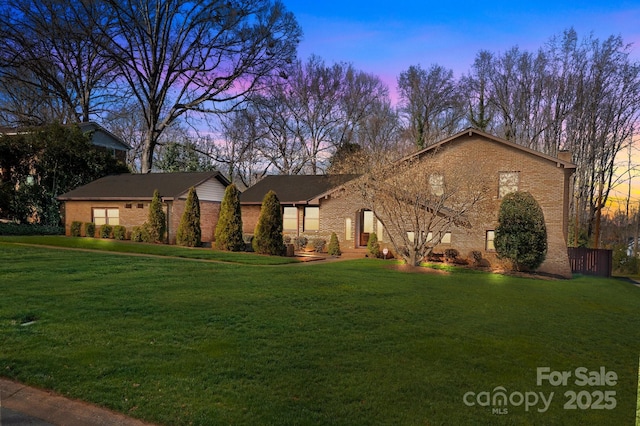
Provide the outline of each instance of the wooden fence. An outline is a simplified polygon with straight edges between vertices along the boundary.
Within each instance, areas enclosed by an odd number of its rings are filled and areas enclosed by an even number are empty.
[[[580,247],[576,248],[568,247],[568,253],[571,269],[573,273],[579,273],[589,275],[593,275],[605,277],[611,277],[613,265],[612,250],[602,249],[592,249]]]

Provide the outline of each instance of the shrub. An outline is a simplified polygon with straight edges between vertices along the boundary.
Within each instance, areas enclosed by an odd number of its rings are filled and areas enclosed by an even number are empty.
[[[474,265],[478,265],[482,260],[482,252],[475,250],[473,251],[471,251],[469,255],[470,259],[472,259]]]
[[[70,230],[70,235],[73,237],[80,237],[81,235],[82,222],[78,221],[74,221],[71,223]]]
[[[307,238],[303,236],[296,236],[298,237],[294,237],[293,242],[294,246],[297,251],[303,251],[306,246],[308,242]]]
[[[369,255],[370,253],[372,257],[380,257],[380,249],[376,233],[374,232],[369,235],[369,238],[367,244],[367,248]]]
[[[201,245],[200,207],[199,200],[194,187],[191,187],[188,193],[184,210],[176,236],[176,242],[178,245],[190,247],[197,247]]]
[[[166,229],[166,216],[162,207],[162,202],[158,190],[156,189],[153,194],[153,198],[150,204],[147,224],[149,233],[149,242],[164,242]]]
[[[249,252],[253,252],[253,247],[252,243],[254,238],[253,234],[243,234],[244,251]]]
[[[131,234],[131,241],[136,242],[154,242],[151,237],[149,229],[150,229],[149,225],[146,222],[142,225],[133,227]]]
[[[285,248],[283,240],[282,227],[282,209],[278,198],[275,192],[271,190],[265,196],[263,200],[259,218],[254,232],[253,247],[254,251],[261,254],[278,255],[280,256],[285,254]]]
[[[117,240],[125,240],[126,238],[126,227],[125,227],[121,225],[117,225],[113,227],[113,238]]]
[[[113,230],[113,228],[111,225],[107,224],[101,226],[100,231],[101,238],[107,238],[105,239],[111,238]]]
[[[323,251],[326,244],[326,241],[323,239],[317,238],[312,241],[312,245],[315,251],[319,253]]]
[[[505,196],[501,202],[495,234],[494,244],[499,258],[509,259],[513,263],[515,270],[534,270],[539,267],[546,258],[547,248],[547,235],[543,212],[534,197],[529,192],[514,192]]]
[[[236,251],[244,250],[245,245],[243,238],[243,227],[241,213],[240,198],[240,192],[233,183],[226,188],[223,200],[222,200],[219,218],[215,231],[216,248],[223,250]]]
[[[95,224],[91,222],[87,222],[89,223],[85,223],[85,236],[87,237],[91,237],[91,238],[95,237]]]
[[[328,254],[332,256],[339,256],[341,255],[341,251],[338,238],[335,232],[332,232],[330,239],[330,241],[328,247]]]
[[[284,243],[287,244],[291,244],[292,239],[291,236],[287,235],[285,236],[284,237]]]
[[[617,272],[623,274],[634,275],[638,274],[640,267],[640,260],[632,255],[630,257],[627,253],[627,248],[623,246],[615,248],[613,252],[613,269]]]
[[[451,248],[449,249],[445,249],[444,254],[446,260],[450,262],[454,262],[455,263],[459,256],[459,251],[456,249]]]
[[[21,235],[19,236],[28,235],[64,235],[65,231],[63,227],[44,225],[25,223],[20,224],[11,222],[9,223],[0,223],[0,235]]]

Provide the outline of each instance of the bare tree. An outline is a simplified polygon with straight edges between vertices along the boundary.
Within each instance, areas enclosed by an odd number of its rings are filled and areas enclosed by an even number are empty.
[[[247,95],[256,91],[282,67],[293,60],[301,31],[294,17],[281,2],[265,0],[239,0],[234,2],[172,0],[104,0],[114,15],[114,32],[105,32],[113,41],[103,46],[112,60],[116,61],[120,74],[124,78],[144,113],[146,132],[143,146],[141,170],[147,173],[152,167],[154,150],[162,133],[178,118],[190,112],[218,112],[231,109]]]
[[[41,124],[52,121],[69,122],[89,121],[102,111],[112,92],[108,89],[114,78],[114,63],[102,56],[98,43],[100,37],[106,37],[97,33],[98,27],[86,26],[86,22],[97,22],[104,28],[108,26],[108,16],[101,2],[41,0],[27,2],[19,0],[6,0],[0,12],[0,76],[4,89],[4,100],[0,106],[17,124]],[[38,108],[30,108],[30,104],[41,102]]]
[[[431,66],[427,71],[416,65],[401,73],[398,79],[398,86],[401,102],[400,109],[405,119],[408,135],[414,142],[416,148],[421,149],[436,141],[453,134],[460,130],[465,116],[464,105],[458,85],[453,76],[453,71],[437,65]]]
[[[485,211],[483,202],[490,197],[490,175],[482,162],[475,162],[470,166],[465,163],[464,169],[455,162],[443,162],[438,148],[433,151],[411,156],[382,168],[376,166],[376,173],[369,173],[356,180],[351,184],[361,195],[367,208],[373,211],[376,217],[383,225],[396,252],[410,265],[417,266],[453,227],[470,228],[475,220],[481,219]]]

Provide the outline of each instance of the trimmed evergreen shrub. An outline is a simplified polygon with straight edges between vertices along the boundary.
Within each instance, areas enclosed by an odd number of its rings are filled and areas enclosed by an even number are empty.
[[[71,223],[70,230],[70,235],[73,237],[80,237],[81,235],[82,222],[80,221],[74,221]]]
[[[178,245],[190,247],[197,247],[201,245],[200,205],[198,197],[194,187],[191,187],[188,193],[184,211],[181,220],[176,237],[176,242]]]
[[[296,251],[300,251],[304,250],[308,242],[307,238],[303,236],[294,237],[293,242]]]
[[[240,193],[235,184],[231,184],[226,188],[223,200],[222,200],[219,218],[215,232],[215,238],[216,248],[221,250],[236,251],[244,250],[245,244],[243,238],[243,228],[240,203]]]
[[[111,238],[113,230],[113,228],[111,225],[107,224],[101,226],[100,231],[101,238],[105,238],[106,239]]]
[[[445,258],[450,262],[454,262],[455,263],[459,256],[459,252],[457,249],[449,248],[450,249],[445,249],[444,254]]]
[[[113,227],[113,238],[117,240],[125,240],[126,238],[126,227],[125,227],[121,225],[117,225]]]
[[[326,244],[326,241],[323,239],[317,238],[312,241],[312,247],[313,245],[315,251],[319,253],[323,251]]]
[[[275,192],[271,190],[265,196],[263,200],[259,218],[255,229],[253,243],[253,248],[255,252],[262,254],[276,255],[280,256],[285,254],[285,248],[283,240],[283,236],[282,209],[278,198]]]
[[[498,226],[496,227],[494,243],[498,257],[511,260],[515,269],[519,271],[524,270],[534,270],[539,267],[546,258],[547,248],[547,232],[543,213],[541,208],[533,196],[527,192],[514,192],[505,196],[501,202],[498,219]]]
[[[14,222],[4,223],[0,222],[0,235],[5,235],[7,236],[12,235],[16,236],[37,235],[64,235],[66,230],[62,227],[27,223],[12,223]]]
[[[372,257],[380,257],[380,249],[376,233],[372,232],[369,236],[369,238],[367,244],[367,249],[369,253]]]
[[[166,216],[162,208],[162,201],[161,201],[159,192],[156,188],[153,195],[153,198],[150,204],[147,224],[149,233],[149,242],[165,242],[166,222]]]
[[[87,237],[91,237],[91,238],[95,237],[95,224],[91,222],[87,222],[89,223],[85,223],[85,236]]]
[[[328,254],[332,256],[339,256],[341,255],[341,251],[338,238],[335,232],[332,232],[330,239],[330,241],[328,247]]]

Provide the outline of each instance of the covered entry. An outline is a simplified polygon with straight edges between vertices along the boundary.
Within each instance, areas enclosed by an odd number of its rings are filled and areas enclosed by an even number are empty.
[[[375,220],[373,212],[369,210],[362,210],[358,212],[357,234],[357,238],[356,242],[358,247],[366,247],[369,239],[370,234],[374,232],[374,220]]]

